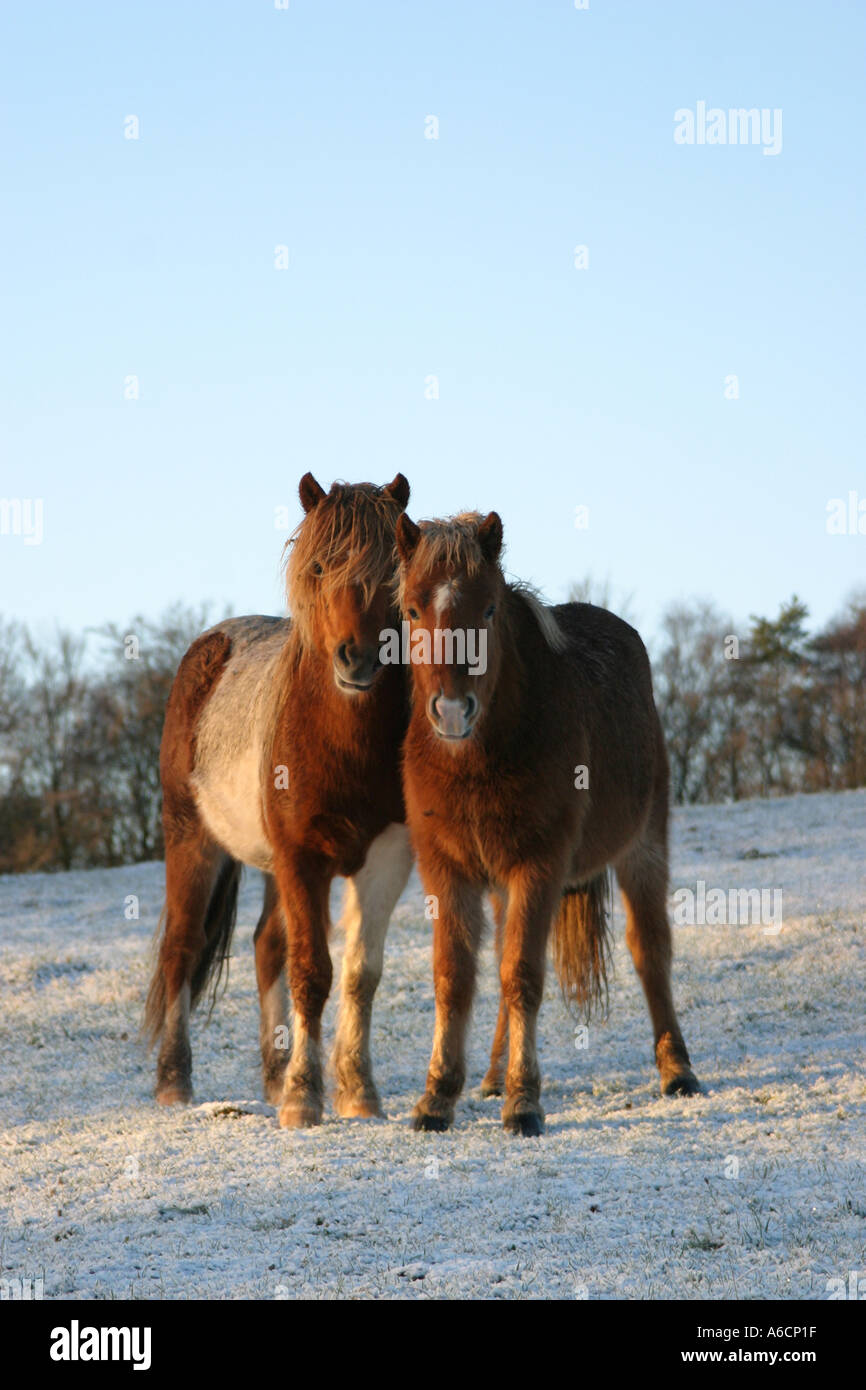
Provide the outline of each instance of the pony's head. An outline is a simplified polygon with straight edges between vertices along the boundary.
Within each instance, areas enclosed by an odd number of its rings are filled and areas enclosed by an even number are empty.
[[[303,644],[327,653],[332,660],[335,683],[346,694],[359,694],[371,689],[379,671],[380,632],[392,620],[394,576],[397,562],[395,526],[409,499],[409,483],[400,472],[389,485],[334,483],[327,494],[309,472],[300,480],[299,493],[305,515],[288,543],[287,594],[290,610]]]
[[[503,540],[502,522],[496,512],[484,516],[470,512],[448,520],[415,524],[403,513],[397,522],[397,545],[401,561],[397,584],[402,618],[410,624],[409,654],[415,698],[420,700],[436,736],[457,746],[472,736],[482,718],[499,673],[502,646],[496,641],[497,621],[507,587],[498,561]]]

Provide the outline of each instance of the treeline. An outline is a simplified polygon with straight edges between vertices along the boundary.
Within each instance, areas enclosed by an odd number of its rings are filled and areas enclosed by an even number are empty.
[[[849,789],[866,785],[866,595],[851,598],[843,611],[820,630],[811,634],[807,628],[808,609],[795,597],[783,604],[777,618],[752,617],[743,635],[710,605],[698,603],[675,605],[665,614],[654,664],[656,696],[668,743],[673,797],[680,803],[708,802],[822,790]]]
[[[0,873],[116,865],[162,857],[158,755],[165,704],[178,663],[192,640],[215,619],[207,610],[175,606],[155,622],[137,617],[125,629],[110,625],[79,638],[63,631],[41,644],[22,625],[0,619]],[[866,593],[852,598],[841,613],[818,632],[808,632],[806,606],[794,597],[774,618],[752,617],[742,630],[705,602],[675,604],[665,614],[652,651],[656,696],[668,743],[673,797],[680,804],[866,786]],[[584,584],[573,595],[605,603],[608,597]]]
[[[197,610],[177,605],[155,622],[137,617],[125,629],[110,625],[78,637],[59,630],[51,641],[38,643],[24,626],[0,619],[0,873],[107,866],[163,857],[163,843],[160,816],[159,749],[166,702],[178,664],[192,640],[214,621],[205,605]]]

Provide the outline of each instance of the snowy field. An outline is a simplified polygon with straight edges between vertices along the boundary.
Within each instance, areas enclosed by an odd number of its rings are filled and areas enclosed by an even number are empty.
[[[209,1026],[193,1021],[195,1104],[187,1110],[160,1112],[151,1098],[154,1068],[136,1040],[151,939],[161,906],[163,866],[0,879],[0,1057],[0,1275],[44,1280],[44,1296],[88,1298],[794,1298],[826,1299],[834,1281],[866,1269],[866,791],[677,811],[674,824],[672,887],[781,889],[782,930],[757,925],[675,927],[675,993],[686,1041],[707,1094],[693,1100],[660,1098],[644,1001],[623,942],[618,914],[610,1019],[580,1038],[550,976],[539,1023],[547,1134],[522,1141],[501,1131],[498,1102],[479,1098],[497,1003],[491,946],[486,946],[470,1045],[469,1081],[453,1132],[414,1134],[409,1113],[423,1086],[433,1027],[430,931],[414,878],[394,917],[374,1020],[374,1057],[386,1121],[328,1120],[313,1132],[283,1132],[260,1096],[252,935],[262,893],[257,873],[245,877],[229,984]],[[140,900],[140,920],[125,921],[124,900],[132,893]],[[332,998],[325,1021],[330,1043],[335,1011]]]

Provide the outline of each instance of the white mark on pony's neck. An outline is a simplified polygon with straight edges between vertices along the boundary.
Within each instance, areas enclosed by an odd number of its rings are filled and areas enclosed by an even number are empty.
[[[434,594],[434,611],[437,621],[441,619],[446,608],[457,599],[459,592],[459,585],[455,578],[438,586]]]

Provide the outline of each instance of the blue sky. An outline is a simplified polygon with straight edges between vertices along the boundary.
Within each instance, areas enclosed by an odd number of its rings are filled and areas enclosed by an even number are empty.
[[[74,629],[207,598],[241,611],[280,611],[278,506],[296,515],[299,475],[387,481],[400,468],[411,480],[413,517],[495,507],[504,518],[509,568],[559,600],[587,571],[633,597],[631,611],[651,634],[666,604],[693,594],[709,597],[739,620],[799,592],[822,622],[866,575],[866,535],[827,535],[827,500],[866,490],[863,444],[864,6],[854,3],[595,0],[582,12],[569,0],[445,0],[440,4],[254,0],[74,6],[50,2],[7,9],[2,47],[2,459],[0,497],[44,500],[43,543],[0,535],[0,611],[43,626],[56,620]],[[675,144],[674,111],[707,106],[782,109],[783,149]],[[588,246],[588,269],[575,269],[574,246]],[[140,399],[124,400],[124,379],[135,375]],[[139,118],[139,139],[123,138],[127,116]],[[725,399],[725,379],[737,375],[740,399]],[[439,119],[439,139],[424,138],[428,115]],[[575,528],[576,507],[589,507],[589,527]],[[279,245],[288,246],[288,270],[274,268]],[[438,377],[439,399],[424,398],[428,377]]]

